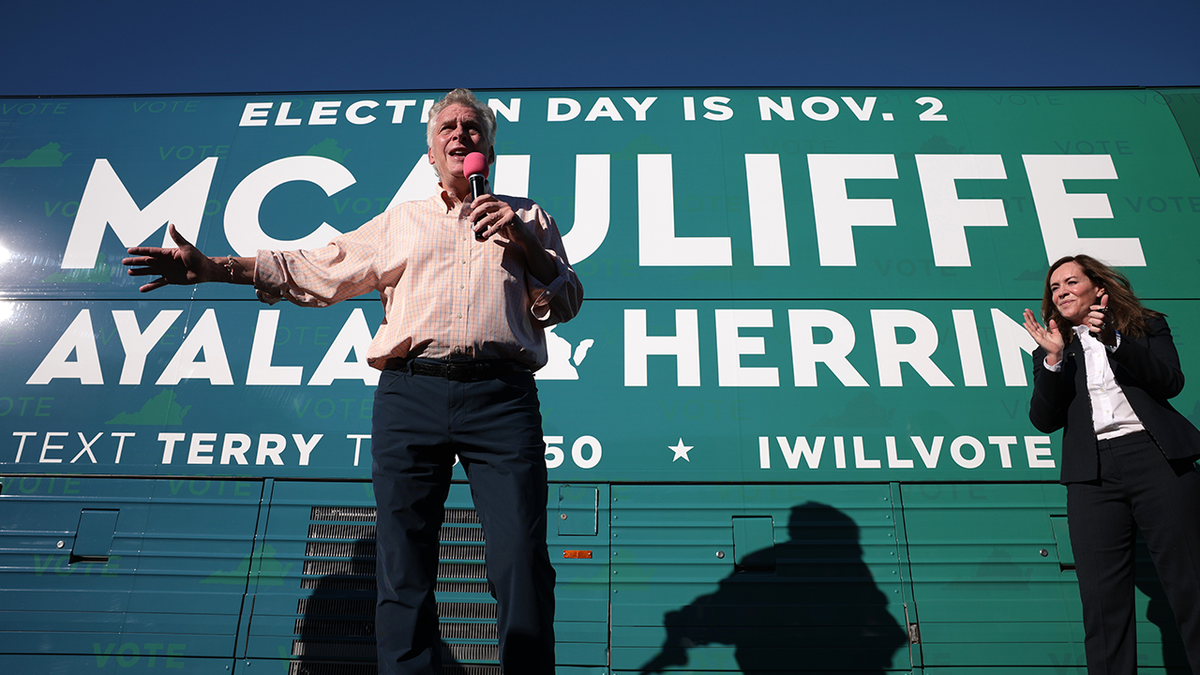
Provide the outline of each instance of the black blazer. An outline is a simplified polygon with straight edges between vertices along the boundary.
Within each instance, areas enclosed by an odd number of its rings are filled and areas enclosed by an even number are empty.
[[[1160,318],[1150,318],[1146,335],[1133,339],[1122,336],[1120,346],[1108,355],[1116,380],[1143,426],[1168,459],[1177,460],[1196,459],[1200,454],[1200,431],[1170,405],[1169,399],[1179,394],[1185,383],[1178,355],[1166,321]],[[1093,480],[1099,477],[1098,454],[1087,387],[1083,348],[1077,338],[1065,347],[1062,369],[1056,373],[1044,368],[1045,351],[1040,347],[1033,352],[1034,387],[1030,408],[1030,420],[1037,429],[1048,434],[1063,428],[1062,454],[1060,482],[1067,483]]]

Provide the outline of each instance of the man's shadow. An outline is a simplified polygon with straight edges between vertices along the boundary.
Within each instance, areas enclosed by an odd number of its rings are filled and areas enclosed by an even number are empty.
[[[860,674],[883,673],[890,668],[895,653],[909,642],[907,632],[888,611],[888,597],[878,588],[864,560],[856,522],[836,508],[812,501],[792,507],[788,525],[789,540],[752,553],[725,579],[714,593],[697,598],[687,606],[664,615],[667,636],[658,655],[641,667],[641,673],[660,673],[670,666],[688,665],[688,650],[712,644],[733,645],[741,673],[794,672],[798,669],[851,671]]]
[[[348,545],[350,550],[340,552],[342,558],[340,573],[327,574],[307,581],[306,587],[312,588],[312,595],[300,600],[296,611],[300,616],[296,624],[289,675],[372,675],[376,674],[375,587],[376,540],[372,539],[358,539]],[[443,663],[442,675],[464,675],[469,668],[454,658],[451,645],[443,641],[441,647]]]

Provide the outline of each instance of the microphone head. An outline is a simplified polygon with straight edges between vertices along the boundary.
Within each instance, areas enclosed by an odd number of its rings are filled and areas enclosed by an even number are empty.
[[[464,174],[468,177],[472,175],[479,174],[487,178],[488,172],[488,164],[487,159],[483,153],[477,152],[471,152],[464,158],[463,167]]]

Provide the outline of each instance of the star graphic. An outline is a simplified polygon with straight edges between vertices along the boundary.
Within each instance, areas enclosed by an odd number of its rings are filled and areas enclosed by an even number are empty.
[[[687,453],[695,446],[685,446],[681,437],[676,446],[668,446],[669,449],[673,451],[674,455],[672,462],[676,461],[681,458],[685,459],[686,461],[690,462],[690,458]]]

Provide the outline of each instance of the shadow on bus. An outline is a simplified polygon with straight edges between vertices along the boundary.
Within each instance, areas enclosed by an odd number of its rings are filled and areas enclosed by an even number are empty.
[[[663,672],[667,667],[688,665],[689,653],[712,644],[731,645],[741,673],[795,672],[800,663],[805,670],[824,671],[834,670],[881,674],[891,667],[894,654],[908,643],[907,632],[888,610],[888,597],[878,588],[863,558],[858,526],[848,515],[826,504],[808,502],[791,508],[788,526],[788,540],[747,555],[729,576],[720,581],[717,590],[665,615],[666,638],[659,653],[640,668],[643,673]]]
[[[375,604],[376,593],[375,570],[376,543],[374,539],[358,539],[336,553],[340,564],[336,572],[305,580],[305,587],[312,589],[311,596],[300,599],[288,675],[376,675]],[[442,641],[443,673],[447,675],[466,673],[468,669],[455,659],[448,644]]]

